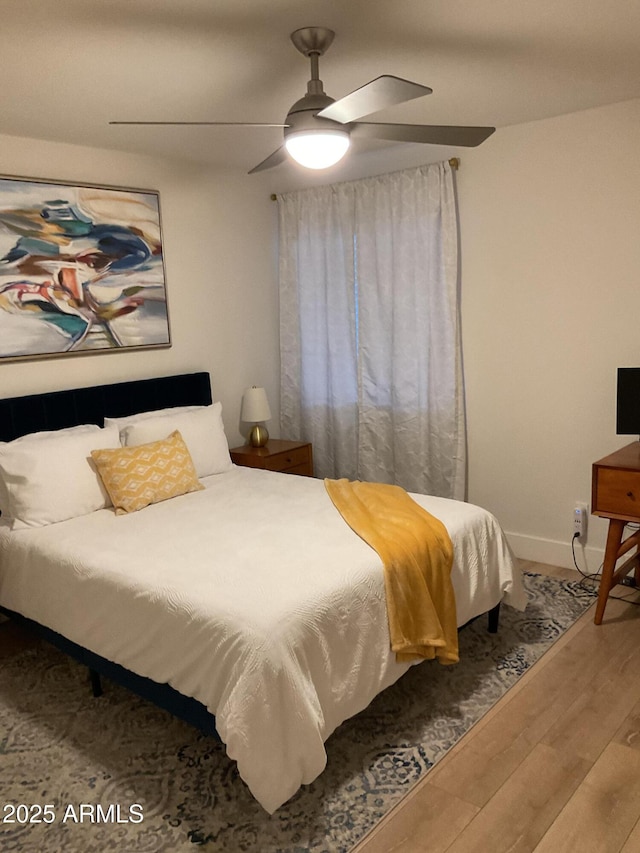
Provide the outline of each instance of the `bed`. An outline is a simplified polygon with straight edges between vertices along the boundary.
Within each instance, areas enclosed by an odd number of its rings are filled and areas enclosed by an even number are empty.
[[[398,662],[389,647],[382,566],[375,552],[346,525],[329,499],[321,480],[233,466],[223,434],[216,436],[219,471],[199,478],[202,488],[121,516],[110,506],[36,526],[16,527],[6,520],[0,524],[0,608],[42,627],[48,637],[97,672],[113,677],[218,736],[255,798],[271,813],[322,772],[326,762],[326,740],[343,721],[363,710],[377,694],[396,681],[412,664]],[[214,409],[208,373],[196,373],[0,400],[0,443],[43,430],[63,430],[113,419],[120,427],[131,415],[167,409],[187,412]],[[413,498],[445,524],[454,546],[453,582],[459,626],[496,608],[501,602],[522,610],[527,602],[522,581],[501,528],[491,514],[473,505],[431,496]],[[61,514],[66,497],[62,493],[53,508]]]

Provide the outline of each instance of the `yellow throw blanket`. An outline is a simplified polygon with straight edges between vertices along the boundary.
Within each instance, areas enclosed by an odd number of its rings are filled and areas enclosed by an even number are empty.
[[[377,552],[384,564],[385,590],[391,645],[398,661],[409,661],[417,658],[432,659],[436,656],[443,665],[458,662],[458,644],[455,597],[450,577],[453,558],[453,547],[446,528],[440,521],[417,504],[402,487],[384,484],[325,479],[325,486],[332,501],[348,525]]]

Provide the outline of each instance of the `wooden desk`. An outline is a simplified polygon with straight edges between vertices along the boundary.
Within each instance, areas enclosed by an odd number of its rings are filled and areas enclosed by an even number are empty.
[[[640,531],[635,532],[623,540],[625,526],[630,522],[640,523],[640,442],[636,441],[594,463],[592,469],[592,514],[609,519],[609,528],[594,623],[601,624],[609,594],[612,588],[634,568],[636,584],[640,585]],[[617,561],[635,547],[637,551],[616,570]]]
[[[238,465],[312,477],[313,471],[312,444],[305,442],[290,441],[270,438],[263,447],[254,447],[247,445],[231,449],[230,453],[232,461]]]

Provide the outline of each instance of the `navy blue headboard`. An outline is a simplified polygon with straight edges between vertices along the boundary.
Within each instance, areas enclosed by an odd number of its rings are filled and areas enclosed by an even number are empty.
[[[110,384],[17,397],[0,399],[0,441],[9,441],[28,433],[46,430],[52,430],[90,423],[103,425],[104,416],[117,417],[174,406],[211,404],[212,398],[209,373],[204,372],[193,373]]]

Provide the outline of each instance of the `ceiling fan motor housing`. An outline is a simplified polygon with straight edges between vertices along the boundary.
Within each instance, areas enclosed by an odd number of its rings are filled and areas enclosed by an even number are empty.
[[[327,118],[317,117],[318,112],[332,104],[336,100],[323,93],[312,94],[308,93],[291,107],[285,120],[284,139],[293,133],[298,133],[311,130],[319,130],[348,132],[350,126]]]
[[[349,132],[349,126],[329,118],[316,117],[318,112],[336,101],[323,93],[314,95],[307,94],[293,105],[287,114],[285,121],[284,137],[285,139],[293,133],[301,133],[311,130],[333,130],[345,132]]]

